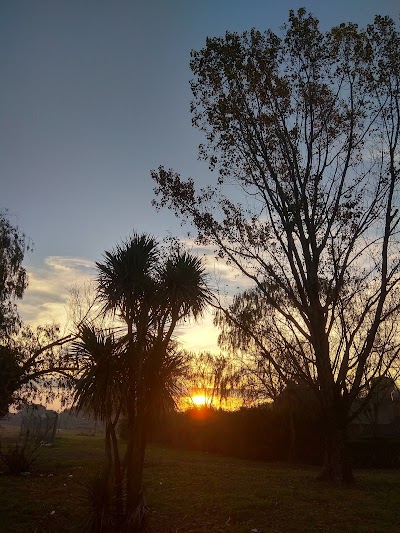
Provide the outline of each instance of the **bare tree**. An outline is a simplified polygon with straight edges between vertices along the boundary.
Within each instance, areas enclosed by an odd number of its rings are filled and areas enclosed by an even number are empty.
[[[228,32],[223,38],[208,38],[204,49],[192,53],[193,123],[205,134],[206,142],[200,148],[200,154],[218,174],[216,186],[196,191],[193,180],[183,180],[176,172],[161,167],[151,174],[157,183],[158,207],[167,206],[196,226],[200,243],[215,245],[215,251],[254,283],[254,288],[223,311],[228,323],[249,335],[262,355],[286,381],[293,372],[303,378],[318,398],[325,425],[325,456],[322,478],[337,481],[351,481],[352,473],[346,455],[346,433],[354,402],[368,379],[387,373],[399,353],[399,226],[400,38],[394,22],[389,17],[379,17],[363,31],[354,24],[342,24],[326,33],[320,31],[317,20],[302,9],[291,13],[282,38],[270,31],[263,33],[253,30],[240,35]],[[250,302],[247,315],[236,311],[246,299]],[[254,312],[259,325],[269,323],[267,330],[251,326]],[[275,335],[272,350],[268,335]]]

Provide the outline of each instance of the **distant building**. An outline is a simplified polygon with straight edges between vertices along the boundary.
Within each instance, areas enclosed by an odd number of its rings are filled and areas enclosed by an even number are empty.
[[[362,398],[355,400],[353,407],[354,414],[365,405],[350,424],[349,433],[351,439],[378,438],[400,438],[400,392],[395,382],[392,378],[383,377],[372,380],[370,395],[368,399]]]
[[[54,411],[47,410],[42,407],[41,409],[35,408],[27,408],[24,413],[22,419],[20,433],[20,440],[32,440],[38,443],[50,444],[54,444],[54,441],[58,425],[58,414]]]

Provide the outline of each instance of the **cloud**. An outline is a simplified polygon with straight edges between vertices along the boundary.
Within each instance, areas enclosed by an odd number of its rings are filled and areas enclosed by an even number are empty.
[[[94,262],[84,258],[59,256],[50,256],[45,259],[41,267],[27,267],[29,279],[29,285],[22,300],[18,306],[20,314],[24,322],[34,325],[53,323],[60,324],[62,330],[68,326],[68,302],[71,287],[93,280],[96,274]],[[232,293],[244,288],[248,284],[248,280],[236,272],[222,260],[216,261],[212,249],[196,246],[192,241],[187,247],[196,253],[203,256],[211,288],[223,296],[225,302],[230,302]],[[181,325],[176,331],[176,336],[182,344],[183,348],[192,351],[205,351],[220,352],[217,345],[218,331],[213,324],[213,311],[211,308],[199,322],[192,321]]]
[[[29,285],[22,300],[18,306],[20,314],[24,322],[34,325],[53,323],[57,323],[63,326],[67,321],[67,303],[70,288],[75,285],[92,279],[95,275],[94,262],[83,258],[56,256],[50,256],[45,259],[42,267],[27,267]]]
[[[219,353],[220,351],[217,343],[219,331],[213,324],[213,310],[209,309],[202,318],[197,322],[188,322],[181,325],[176,331],[176,337],[179,341],[182,348],[186,350],[194,352],[205,351],[209,351],[213,353]]]

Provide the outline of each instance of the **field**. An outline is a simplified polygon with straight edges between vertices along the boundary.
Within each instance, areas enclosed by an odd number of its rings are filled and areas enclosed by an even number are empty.
[[[150,532],[155,533],[181,533],[302,532],[400,532],[400,475],[399,471],[361,470],[356,472],[357,482],[353,487],[329,487],[316,481],[317,469],[310,467],[297,467],[280,464],[246,461],[200,453],[150,447],[146,456],[145,475],[146,497],[150,510]],[[58,436],[55,447],[41,449],[40,456],[27,477],[0,476],[0,533],[80,532],[85,514],[83,482],[101,467],[104,445],[100,437],[71,435]],[[14,439],[8,427],[2,434],[2,446]]]

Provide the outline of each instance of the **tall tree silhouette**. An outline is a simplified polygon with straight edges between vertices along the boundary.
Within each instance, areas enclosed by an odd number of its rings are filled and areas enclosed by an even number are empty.
[[[215,247],[216,253],[235,267],[254,284],[252,289],[237,297],[232,306],[222,311],[228,322],[223,337],[235,345],[242,336],[285,380],[304,380],[316,394],[324,421],[326,442],[323,478],[340,481],[353,479],[346,457],[346,432],[355,400],[371,377],[389,372],[392,361],[399,355],[400,254],[398,236],[399,227],[400,37],[394,21],[387,17],[379,17],[363,31],[354,24],[342,24],[322,34],[316,18],[301,9],[296,14],[292,11],[281,35],[253,30],[240,35],[228,32],[224,37],[208,38],[204,49],[192,53],[193,122],[206,137],[199,154],[218,174],[215,185],[197,192],[192,179],[185,181],[175,172],[161,167],[152,174],[157,183],[158,207],[167,206],[196,225],[199,242]]]
[[[210,297],[201,260],[178,248],[164,256],[156,240],[149,236],[135,234],[130,238],[103,256],[105,261],[97,263],[98,275],[98,292],[105,313],[111,313],[122,325],[123,330],[120,340],[123,346],[124,371],[120,378],[125,380],[124,406],[128,427],[128,439],[126,453],[122,466],[125,472],[126,494],[125,525],[132,531],[140,531],[145,521],[145,507],[143,497],[143,463],[148,433],[152,420],[161,406],[172,401],[175,386],[174,377],[181,372],[184,365],[184,358],[177,353],[173,336],[177,324],[191,317],[196,319],[201,316]]]

